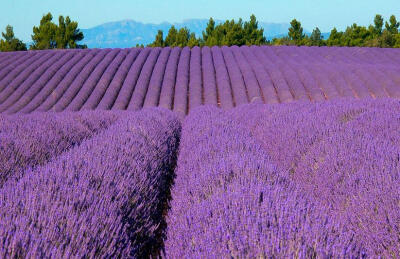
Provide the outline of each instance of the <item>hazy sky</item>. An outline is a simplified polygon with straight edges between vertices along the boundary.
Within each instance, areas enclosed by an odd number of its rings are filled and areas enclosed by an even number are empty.
[[[50,11],[57,20],[58,15],[68,15],[74,20],[78,21],[80,28],[89,28],[107,22],[128,19],[144,22],[159,23],[164,21],[177,22],[190,18],[203,18],[228,19],[241,17],[247,19],[253,12],[259,21],[272,22],[289,22],[294,18],[300,20],[305,28],[310,30],[317,26],[324,32],[329,31],[334,25],[339,29],[343,29],[354,22],[364,25],[371,23],[375,14],[382,14],[386,19],[393,13],[400,19],[400,0],[277,0],[273,1],[267,0],[243,0],[239,1],[233,0],[185,0],[70,0],[64,1],[56,0],[1,0],[0,29],[3,32],[6,25],[11,23],[17,36],[25,41],[29,41],[33,26],[38,24],[42,15]]]

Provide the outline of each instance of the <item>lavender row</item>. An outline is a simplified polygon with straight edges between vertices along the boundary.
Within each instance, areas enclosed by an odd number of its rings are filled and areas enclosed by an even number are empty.
[[[64,114],[44,113],[35,113],[23,116],[0,116],[0,162],[1,166],[0,173],[0,186],[11,179],[17,180],[22,177],[25,171],[30,168],[35,168],[46,163],[79,144],[86,139],[105,129],[113,123],[117,117],[115,114],[86,112],[77,114],[69,113]]]
[[[160,54],[159,59],[156,63],[154,69],[154,71],[151,76],[147,93],[144,102],[143,107],[154,107],[158,106],[158,101],[160,98],[161,88],[162,90],[163,79],[171,49],[167,47],[168,48],[163,48]]]
[[[192,109],[200,105],[209,104],[227,109],[247,103],[284,103],[294,101],[321,101],[352,97],[357,98],[400,98],[400,54],[397,50],[369,48],[359,48],[271,46],[236,46],[226,47],[176,48],[113,49],[33,51],[10,53],[0,53],[0,112],[13,114],[18,112],[25,113],[36,111],[71,111],[100,109],[105,110],[136,110],[146,107],[163,107],[186,114]]]
[[[152,108],[138,113],[118,112],[120,119],[108,129],[87,140],[46,164],[32,170],[28,169],[22,178],[17,182],[9,182],[0,191],[0,257],[61,258],[75,257],[84,258],[94,257],[107,258],[113,257],[138,258],[156,256],[161,248],[165,224],[163,220],[169,195],[169,187],[172,180],[181,123],[171,111]]]
[[[181,49],[177,47],[176,47],[171,50],[171,51],[165,71],[162,85],[160,91],[160,93],[159,106],[163,108],[169,109],[171,110],[173,106],[175,93],[175,85],[177,73],[178,62],[180,57]]]
[[[224,109],[229,109],[234,107],[233,93],[232,92],[229,75],[227,69],[224,58],[222,52],[220,48],[215,46],[211,48],[212,52],[213,61],[216,75],[216,82],[218,94],[217,99],[219,106]],[[209,80],[211,79],[206,79]]]

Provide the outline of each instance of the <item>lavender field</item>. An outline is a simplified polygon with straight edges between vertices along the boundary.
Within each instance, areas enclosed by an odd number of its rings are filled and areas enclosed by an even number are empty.
[[[153,48],[70,50],[54,50],[0,53],[0,113],[28,113],[36,111],[125,110],[138,110],[144,107],[161,107],[186,114],[192,109],[204,103],[227,109],[248,103],[284,103],[299,100],[307,100],[316,101],[336,99],[343,97],[366,98],[391,97],[400,99],[400,49],[318,47],[302,47],[232,46],[234,47]]]
[[[110,49],[39,51],[0,53],[0,258],[386,258],[400,258],[400,89],[400,51],[393,49],[358,48],[268,47],[245,47]]]

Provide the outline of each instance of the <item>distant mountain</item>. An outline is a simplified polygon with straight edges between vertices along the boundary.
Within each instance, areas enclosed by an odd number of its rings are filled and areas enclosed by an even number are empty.
[[[172,25],[171,23],[165,22],[159,24],[143,23],[132,20],[122,20],[124,21],[110,22],[88,29],[82,29],[85,37],[82,43],[87,44],[89,48],[123,48],[132,47],[138,44],[148,44],[154,41],[156,35],[158,30],[164,30],[164,37]],[[271,39],[280,35],[286,35],[290,25],[286,23],[273,23],[259,22],[259,26],[264,28],[266,39]],[[186,26],[189,30],[199,36],[206,27],[208,19],[189,19],[179,23],[173,23],[178,29]],[[222,23],[222,20],[216,20],[216,24]]]

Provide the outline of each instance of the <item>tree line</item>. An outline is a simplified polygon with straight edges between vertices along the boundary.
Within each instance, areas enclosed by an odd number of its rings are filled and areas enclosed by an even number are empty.
[[[236,22],[233,20],[227,20],[222,24],[216,25],[214,19],[210,18],[207,24],[205,31],[202,32],[202,37],[197,38],[195,34],[190,32],[186,27],[177,30],[173,25],[169,30],[167,35],[164,40],[163,31],[159,30],[153,43],[149,44],[149,46],[158,47],[163,47],[167,46],[176,47],[182,47],[187,46],[191,47],[196,46],[212,46],[219,45],[217,46],[228,45],[228,46],[235,45],[260,45],[268,43],[264,35],[264,31],[262,28],[258,28],[258,23],[255,16],[252,15],[249,21],[243,22],[241,18]]]
[[[393,14],[388,21],[384,21],[384,18],[379,14],[375,16],[373,23],[367,27],[358,25],[355,23],[347,27],[345,31],[338,31],[336,27],[332,29],[328,38],[326,40],[317,26],[309,36],[305,33],[300,21],[293,19],[290,23],[287,36],[279,38],[275,38],[269,41],[265,38],[263,29],[258,27],[258,22],[255,16],[251,15],[249,22],[243,22],[241,18],[236,22],[233,20],[228,20],[223,23],[216,25],[214,20],[210,18],[205,30],[199,38],[185,27],[178,30],[172,25],[164,39],[163,35],[163,31],[159,30],[154,41],[147,46],[160,47],[168,46],[173,47],[177,46],[182,47],[187,46],[191,47],[196,46],[221,46],[225,45],[229,46],[236,45],[285,45],[328,46],[347,46],[352,47],[356,46],[363,47],[400,47],[400,36],[399,29],[400,23]]]
[[[308,36],[303,33],[303,29],[300,22],[295,19],[291,21],[288,35],[285,37],[273,39],[270,44],[275,45],[296,45],[319,46],[324,46],[371,47],[400,48],[400,36],[399,29],[400,23],[393,14],[388,21],[384,21],[384,19],[381,15],[377,14],[374,19],[373,24],[371,24],[367,27],[358,25],[355,23],[347,27],[345,31],[338,31],[335,27],[332,29],[328,38],[324,39],[318,27],[314,29],[310,36]]]
[[[31,35],[32,43],[28,48],[32,50],[55,49],[80,48],[87,48],[87,46],[78,44],[79,41],[83,40],[84,36],[78,27],[78,23],[76,21],[72,21],[69,16],[64,17],[61,14],[58,19],[58,24],[54,23],[52,14],[48,13],[41,18],[39,26],[33,26],[33,34]],[[17,38],[15,37],[12,25],[7,25],[5,30],[2,34],[2,39],[0,41],[0,51],[20,51],[27,50],[27,45]]]
[[[286,36],[268,41],[264,35],[264,29],[259,27],[258,22],[255,16],[251,15],[249,21],[237,20],[228,20],[217,25],[213,18],[210,18],[202,35],[198,37],[186,27],[178,29],[174,26],[169,29],[165,37],[163,31],[159,30],[153,42],[147,46],[156,47],[183,47],[187,46],[192,47],[196,46],[269,45],[344,46],[352,47],[356,46],[363,47],[377,47],[400,48],[400,35],[399,31],[400,23],[394,15],[390,16],[389,20],[385,21],[382,15],[377,14],[374,19],[372,24],[368,26],[360,26],[355,23],[349,26],[343,31],[338,31],[335,26],[331,31],[327,39],[324,38],[319,28],[315,28],[309,36],[305,33],[300,21],[294,19],[290,22],[290,26]],[[42,16],[39,26],[33,26],[32,43],[28,48],[35,50],[46,49],[87,48],[87,46],[77,43],[85,37],[78,27],[78,23],[71,20],[69,16],[59,16],[58,24],[54,23],[51,13]],[[2,39],[0,39],[0,51],[12,51],[27,50],[27,45],[15,37],[12,26],[8,25],[2,35]],[[142,44],[135,47],[144,47]]]

